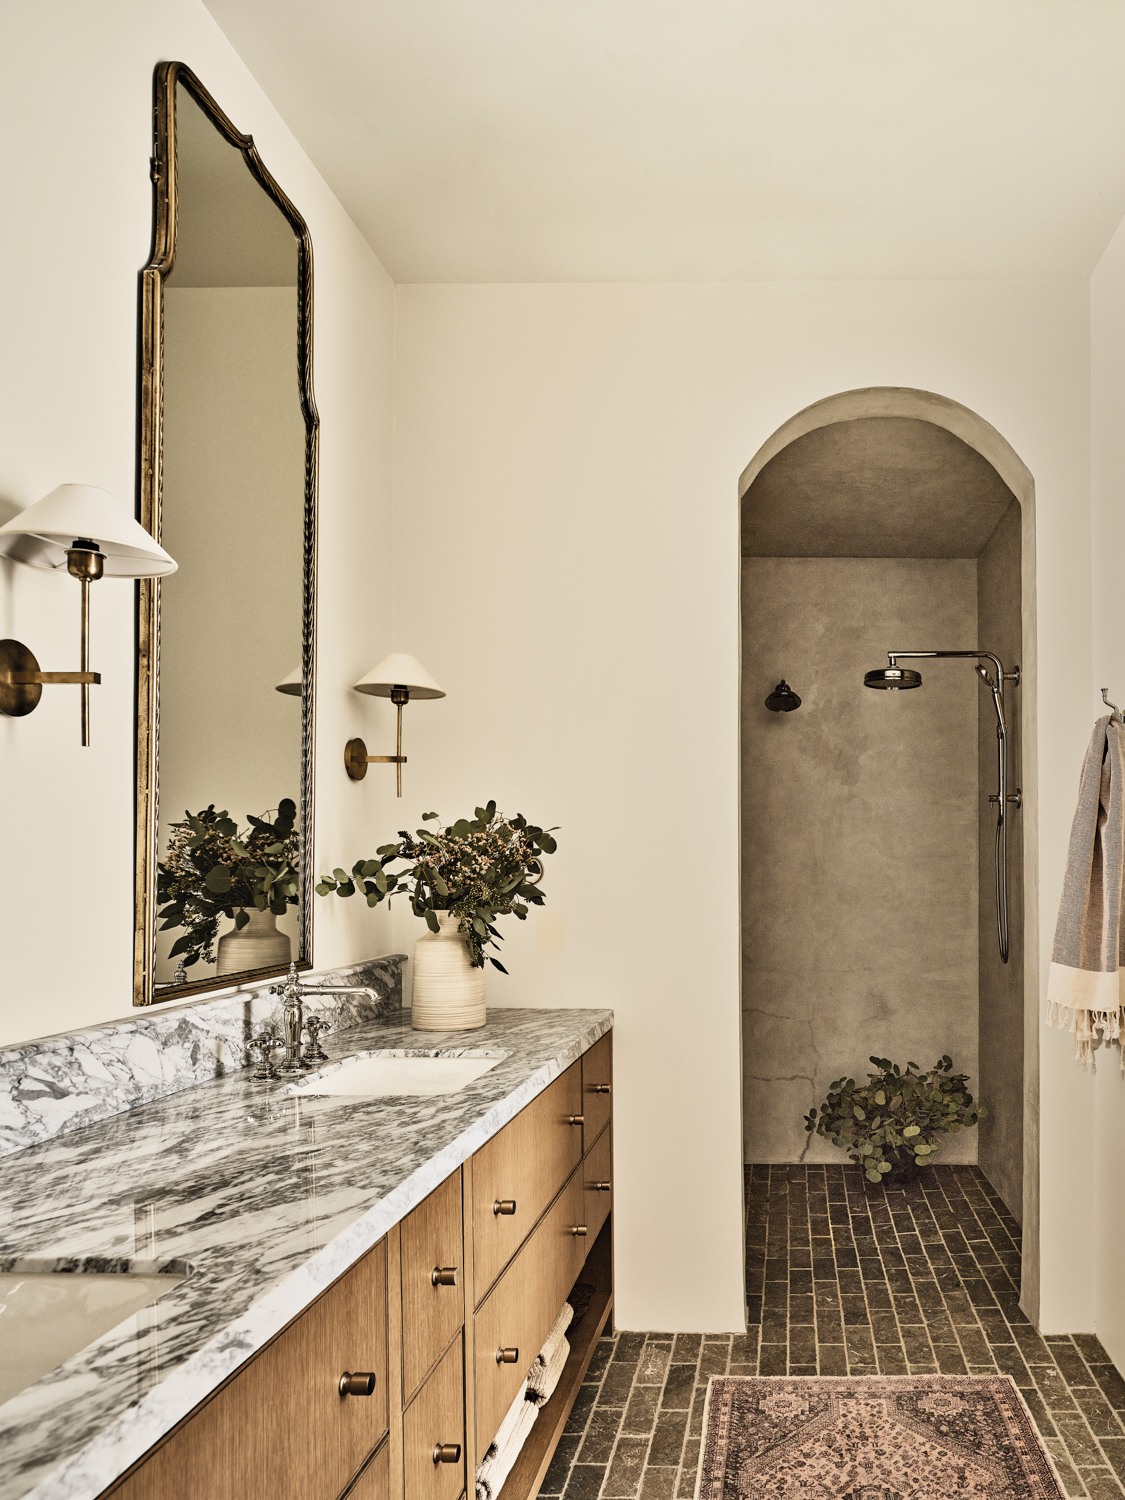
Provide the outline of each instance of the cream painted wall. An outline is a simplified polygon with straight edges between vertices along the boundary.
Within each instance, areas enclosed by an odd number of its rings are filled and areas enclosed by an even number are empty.
[[[152,192],[149,178],[153,68],[160,59],[179,58],[193,68],[240,128],[253,133],[265,161],[310,224],[315,256],[315,382],[322,423],[320,483],[320,601],[316,839],[318,864],[334,865],[351,842],[381,843],[394,793],[383,782],[350,783],[339,764],[347,736],[369,731],[377,716],[349,686],[391,646],[390,525],[393,287],[376,259],[199,0],[114,0],[113,5],[12,0],[4,7],[4,45],[0,52],[0,116],[6,148],[0,170],[6,230],[0,241],[6,353],[0,369],[0,518],[4,521],[64,480],[103,485],[132,509],[135,481],[138,274],[151,242]],[[110,580],[95,587],[92,600],[92,658],[104,681],[93,693],[93,745],[79,747],[77,693],[67,687],[46,688],[40,709],[24,720],[0,719],[0,757],[5,795],[0,873],[0,1042],[11,1042],[131,1014],[133,823],[133,585]],[[0,562],[0,634],[24,640],[47,670],[77,667],[78,595],[76,584]],[[355,905],[325,902],[316,908],[316,962],[321,967],[389,950],[389,924]]]
[[[1086,283],[411,286],[398,289],[395,524],[396,646],[417,654],[450,692],[446,700],[409,711],[409,823],[428,805],[451,817],[485,797],[562,828],[545,884],[550,904],[566,914],[563,953],[537,953],[534,924],[509,923],[508,979],[489,974],[490,1004],[610,1004],[616,1009],[619,1319],[625,1328],[730,1329],[742,1324],[738,892],[738,475],[769,435],[797,410],[835,391],[894,384],[938,392],[970,407],[1003,433],[1035,475],[1038,522],[1039,722],[1041,940],[1057,905],[1078,764],[1090,726],[1089,352]],[[1091,1169],[1079,1086],[1060,1047],[1044,1066],[1044,1325],[1051,1331],[1092,1326]],[[399,914],[396,947],[411,943],[417,925]]]
[[[1125,224],[1115,234],[1091,280],[1092,404],[1092,513],[1093,519],[1094,671],[1085,723],[1087,734],[1095,717],[1105,713],[1098,690],[1105,685],[1110,699],[1121,704],[1125,691],[1125,613],[1120,596],[1125,565],[1125,374]],[[1125,1235],[1125,1206],[1121,1186],[1125,1171],[1125,1080],[1119,1071],[1120,1053],[1113,1047],[1101,1052],[1095,1079],[1075,1072],[1074,1087],[1082,1098],[1085,1122],[1092,1105],[1096,1118],[1096,1207],[1095,1230],[1096,1284],[1095,1329],[1114,1362],[1125,1369],[1125,1294],[1121,1272],[1121,1248]],[[1072,799],[1076,790],[1080,759],[1072,765]],[[1060,1037],[1053,1045],[1063,1046],[1070,1037]]]

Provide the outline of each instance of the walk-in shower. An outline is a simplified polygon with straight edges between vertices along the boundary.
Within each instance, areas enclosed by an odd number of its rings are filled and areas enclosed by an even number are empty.
[[[1023,797],[1019,788],[1009,795],[1007,788],[1007,734],[1003,698],[1005,681],[1018,687],[1020,679],[1019,666],[1006,673],[998,657],[985,651],[888,651],[888,668],[866,672],[863,685],[870,688],[891,691],[908,690],[922,686],[921,673],[898,667],[898,659],[949,658],[971,659],[977,662],[976,671],[991,692],[997,718],[997,792],[989,796],[989,803],[997,809],[994,862],[997,934],[1000,958],[1005,965],[1009,959],[1006,807],[1010,805],[1020,809]],[[993,676],[982,662],[990,662],[996,670]]]

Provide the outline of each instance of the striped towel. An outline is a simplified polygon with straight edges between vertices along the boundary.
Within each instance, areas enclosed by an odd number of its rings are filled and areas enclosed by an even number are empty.
[[[1075,1055],[1083,1067],[1096,1072],[1093,1053],[1102,1042],[1120,1042],[1125,1025],[1121,979],[1125,933],[1122,911],[1125,883],[1125,725],[1114,716],[1098,719],[1082,768],[1048,982],[1048,1022],[1070,1030],[1075,1037]],[[1125,1072],[1125,1048],[1120,1063]]]
[[[526,1380],[521,1387],[476,1472],[475,1479],[476,1500],[496,1500],[539,1414],[538,1407],[534,1400],[528,1398]]]

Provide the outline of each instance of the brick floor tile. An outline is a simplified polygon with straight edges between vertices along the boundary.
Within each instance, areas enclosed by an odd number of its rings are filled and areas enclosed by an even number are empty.
[[[1090,1500],[1119,1500],[1125,1492],[1114,1474],[1108,1469],[1079,1469],[1080,1476],[1085,1485]]]
[[[685,1445],[676,1500],[693,1500],[698,1470],[700,1443],[699,1439],[689,1438]]]
[[[572,1469],[565,1493],[566,1500],[598,1500],[606,1471],[605,1466],[576,1464]]]
[[[632,1500],[638,1493],[648,1447],[648,1438],[620,1437],[618,1442],[601,1490],[602,1496],[609,1500]]]
[[[568,1435],[564,1433],[559,1439],[556,1449],[540,1488],[540,1495],[546,1497],[559,1496],[563,1494],[575,1458],[582,1439],[577,1435]]]
[[[644,1471],[640,1492],[641,1500],[674,1500],[678,1468],[647,1465]]]
[[[622,1420],[621,1409],[598,1407],[592,1412],[577,1460],[583,1463],[608,1465]]]
[[[651,1432],[656,1420],[657,1405],[661,1392],[658,1387],[634,1385],[621,1426],[621,1433],[626,1434],[647,1434]]]
[[[688,1414],[684,1412],[663,1411],[658,1416],[649,1452],[649,1464],[656,1466],[675,1466],[679,1464],[688,1422]]]
[[[648,1342],[645,1346],[639,1359],[635,1379],[638,1384],[649,1385],[662,1385],[666,1375],[671,1353],[671,1346]]]
[[[660,1405],[662,1409],[674,1409],[685,1410],[690,1409],[692,1395],[695,1383],[696,1369],[695,1364],[672,1364],[663,1389]]]

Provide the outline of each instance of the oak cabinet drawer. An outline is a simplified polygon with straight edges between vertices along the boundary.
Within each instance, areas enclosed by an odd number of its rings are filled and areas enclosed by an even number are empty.
[[[582,1071],[583,1089],[584,1138],[587,1151],[598,1137],[612,1114],[612,1031],[609,1031],[580,1058]]]
[[[570,1122],[582,1115],[581,1061],[569,1068],[475,1154],[473,1168],[473,1197],[475,1301],[478,1305],[583,1156],[583,1127]],[[500,1211],[514,1203],[513,1212]]]
[[[464,1300],[461,1173],[457,1170],[403,1221],[401,1232],[401,1268],[403,1327],[403,1390],[407,1402],[464,1322]],[[449,1272],[455,1275],[455,1284],[448,1286]]]
[[[463,1341],[458,1337],[405,1412],[403,1426],[404,1484],[405,1500],[458,1500],[465,1486],[464,1388],[463,1381]],[[446,1452],[444,1461],[439,1450],[444,1446]]]
[[[188,1420],[111,1494],[117,1500],[286,1500],[335,1500],[389,1429],[386,1333],[386,1242],[376,1246]],[[374,1374],[373,1394],[341,1396],[339,1383],[344,1372]]]
[[[612,1207],[613,1187],[612,1124],[600,1136],[585,1158],[582,1166],[584,1210],[584,1221],[587,1227],[586,1249],[589,1250],[605,1222]]]
[[[390,1450],[389,1443],[384,1443],[379,1453],[368,1465],[354,1485],[347,1493],[346,1500],[391,1500]]]
[[[475,1339],[476,1433],[478,1457],[483,1455],[546,1338],[553,1321],[574,1284],[583,1262],[587,1240],[574,1234],[574,1228],[582,1224],[583,1198],[582,1170],[573,1176],[476,1314],[474,1322]],[[513,1363],[497,1361],[500,1350],[517,1350]]]

